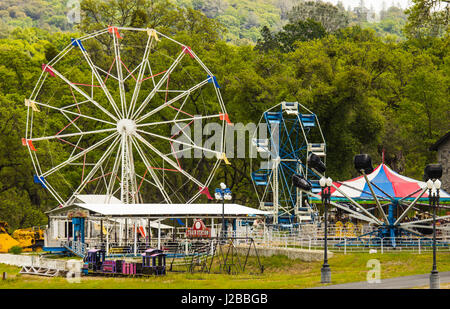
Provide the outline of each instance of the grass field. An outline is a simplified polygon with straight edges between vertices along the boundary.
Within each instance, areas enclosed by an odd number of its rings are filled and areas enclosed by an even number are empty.
[[[269,258],[262,258],[262,262],[265,268],[264,274],[252,275],[248,274],[230,275],[223,274],[177,273],[169,273],[164,277],[139,278],[82,277],[80,283],[70,283],[64,278],[50,278],[19,274],[19,268],[11,266],[0,264],[0,272],[8,272],[8,279],[0,282],[0,289],[15,288],[76,288],[95,289],[100,288],[137,289],[142,288],[155,289],[194,289],[199,288],[208,289],[293,289],[320,286],[320,270],[322,262],[303,262],[299,260],[291,260],[283,256],[274,256]],[[422,254],[410,253],[391,253],[379,254],[354,253],[350,254],[335,254],[329,261],[332,271],[332,283],[336,284],[361,281],[365,281],[369,268],[366,267],[368,259],[378,259],[381,264],[381,279],[410,275],[429,273],[431,269],[432,257],[431,253]],[[450,253],[438,253],[438,271],[450,271]],[[255,269],[255,260],[250,260],[250,269]]]

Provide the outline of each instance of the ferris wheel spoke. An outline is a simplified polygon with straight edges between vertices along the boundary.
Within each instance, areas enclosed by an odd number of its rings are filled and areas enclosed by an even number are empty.
[[[49,108],[55,110],[56,110],[64,114],[65,113],[85,118],[99,122],[105,123],[108,124],[115,126],[118,124],[111,122],[93,117],[85,115],[80,113],[76,113],[71,111],[65,110],[62,108],[55,107],[47,104],[32,100],[29,100],[32,102],[38,105]]]
[[[192,176],[180,167],[179,165],[164,154],[162,153],[150,143],[141,136],[137,134],[134,136],[150,149],[173,167],[190,180],[198,185],[199,187],[204,188],[205,186],[199,181]]]
[[[201,188],[203,188],[207,187],[210,183],[212,179],[213,176],[217,170],[220,164],[220,160],[217,160],[213,168],[212,169],[210,174],[208,178],[205,183],[205,185]],[[200,189],[191,199],[186,202],[188,204],[189,204],[195,201],[202,193],[202,192]]]
[[[154,183],[149,180],[145,178],[145,173],[144,176],[142,176],[138,174],[136,174],[136,178],[137,177],[142,180],[141,181],[140,185],[141,187],[143,182],[144,182],[148,183],[153,186],[156,187],[158,187],[156,183]],[[139,186],[138,191],[140,188]]]
[[[100,141],[80,152],[76,155],[72,157],[52,168],[46,172],[41,174],[43,175],[42,176],[46,177],[57,171],[63,167],[76,160],[80,158],[91,151],[97,148],[118,135],[118,133],[116,132],[106,137]]]
[[[144,100],[140,106],[133,113],[131,117],[132,119],[136,119],[142,112],[157,92],[166,81],[170,75],[177,66],[178,64],[182,59],[185,54],[183,50],[179,55],[172,64],[162,77],[158,82],[154,88]]]
[[[164,187],[156,174],[153,169],[139,144],[133,139],[135,138],[131,138],[131,140],[134,146],[145,165],[147,170],[150,174],[153,180],[154,180],[164,199],[167,203],[171,203],[171,199],[167,192],[165,191]]]
[[[108,184],[106,193],[108,197],[108,201],[109,199],[109,197],[113,195],[114,186],[118,171],[119,165],[119,161],[121,157],[119,154],[121,153],[122,143],[119,143],[119,146],[118,146],[116,158],[115,157],[113,168],[111,172]]]
[[[220,118],[222,114],[215,114],[217,115],[200,116],[194,115],[194,117],[186,118],[175,119],[171,120],[148,123],[137,124],[136,127],[156,126],[158,126],[164,124],[175,124],[179,122],[186,122],[197,121],[205,119]]]
[[[120,49],[117,36],[113,34],[113,44],[114,50],[117,75],[119,85],[119,89],[121,105],[122,112],[121,115],[125,116],[126,114],[125,109],[126,111],[126,100],[124,82],[122,68],[122,62],[120,53]]]
[[[82,53],[86,61],[90,67],[93,74],[97,80],[105,95],[116,113],[116,116],[121,117],[119,116],[123,116],[120,112],[114,99],[110,93],[103,80],[97,70],[96,67],[86,51],[80,46],[79,46]],[[77,44],[79,44],[78,42],[77,40]]]
[[[117,117],[116,117],[103,107],[101,105],[88,95],[76,85],[68,80],[68,79],[55,69],[53,68],[52,67],[51,71],[70,86],[74,89],[80,94],[92,103],[107,115],[116,121],[118,121]]]
[[[179,95],[172,99],[159,106],[146,114],[137,119],[136,122],[141,122],[145,119],[161,110],[166,107],[176,102],[184,97],[188,95],[192,92],[202,87],[207,84],[208,84],[209,80],[210,79],[207,79],[187,90],[183,92]]]
[[[150,51],[150,47],[153,41],[153,37],[152,36],[148,36],[148,38],[143,57],[143,61],[141,62],[140,67],[133,94],[130,104],[129,110],[127,112],[127,117],[130,117],[135,105],[140,92],[140,89],[143,81],[143,77],[145,73],[146,63],[148,62],[148,58]]]
[[[68,204],[72,202],[73,198],[74,198],[82,191],[92,178],[103,163],[112,153],[112,152],[117,145],[119,140],[120,136],[117,136],[116,138],[110,145],[105,152],[97,162],[89,173],[74,192],[73,191],[72,197],[69,201]]]
[[[35,138],[31,138],[28,140],[34,141],[38,141],[55,139],[62,138],[78,136],[82,136],[92,134],[98,134],[108,132],[117,131],[117,129],[115,128],[110,128],[112,129],[107,129],[91,131],[75,133],[62,134],[51,136],[39,137]]]
[[[195,144],[191,144],[187,143],[177,140],[159,135],[154,133],[148,132],[141,130],[136,130],[137,132],[151,136],[166,140],[171,142],[188,146],[192,148],[201,150],[212,153],[217,155],[221,155],[221,153],[217,151],[199,146]]]

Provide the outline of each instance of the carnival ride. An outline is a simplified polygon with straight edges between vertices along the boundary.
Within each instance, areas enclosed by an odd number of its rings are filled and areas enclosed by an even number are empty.
[[[27,121],[25,138],[21,141],[28,149],[35,171],[34,181],[42,186],[57,200],[60,207],[71,205],[79,194],[101,194],[109,197],[106,203],[113,197],[117,197],[122,203],[131,204],[147,202],[164,203],[192,203],[202,195],[212,200],[208,187],[222,159],[229,163],[225,156],[223,127],[230,122],[220,93],[218,80],[191,48],[153,29],[145,29],[121,27],[109,27],[73,40],[51,62],[42,65],[42,73],[31,95],[25,102],[27,108]],[[192,137],[190,129],[199,125],[203,127],[214,124],[214,143],[209,140],[210,136],[200,130]]]
[[[303,176],[313,184],[313,193],[317,193],[321,190],[318,181],[320,177],[308,166],[307,158],[312,152],[325,160],[326,156],[326,143],[320,125],[318,117],[311,111],[298,102],[282,102],[264,112],[259,123],[259,127],[263,124],[268,128],[262,132],[266,136],[257,136],[257,130],[251,141],[259,154],[259,158],[252,159],[251,167],[258,167],[250,173],[258,196],[260,209],[273,212],[273,224],[288,223],[317,220],[317,211],[305,202],[305,197],[302,192],[294,187],[291,182],[292,175],[299,174]]]
[[[106,260],[105,250],[101,249],[92,249],[87,252],[86,256],[83,260],[84,262],[82,270],[84,275],[120,276],[133,277],[144,277],[153,275],[158,276],[166,274],[166,255],[161,250],[155,249],[147,249],[142,256],[142,262],[127,262],[124,260]]]
[[[383,245],[392,246],[417,246],[419,238],[423,240],[421,245],[426,245],[427,240],[431,246],[431,240],[425,236],[430,233],[423,232],[433,228],[431,224],[433,220],[431,212],[432,206],[427,203],[430,192],[425,182],[403,176],[395,172],[383,163],[373,169],[370,155],[365,154],[355,156],[354,162],[356,170],[363,175],[345,182],[333,181],[331,187],[331,198],[330,205],[335,207],[347,213],[355,219],[369,223],[374,227],[373,231],[346,240],[346,246],[374,243],[383,241]],[[300,189],[310,197],[312,201],[320,202],[322,193],[315,193],[310,190],[311,185],[307,180],[302,178],[305,182],[300,184]],[[450,216],[438,214],[435,219],[439,223],[444,223],[450,220]],[[441,201],[450,201],[450,195],[441,189],[440,194]],[[424,215],[423,219],[414,218],[411,212],[418,212]],[[313,163],[311,167],[322,178],[322,173],[316,170],[317,165]],[[438,245],[449,246],[448,242],[439,242]]]

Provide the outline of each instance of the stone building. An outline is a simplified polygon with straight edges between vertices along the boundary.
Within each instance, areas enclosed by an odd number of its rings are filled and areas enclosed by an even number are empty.
[[[430,148],[431,151],[437,151],[437,161],[442,164],[443,170],[443,174],[441,179],[442,183],[442,187],[445,191],[450,192],[450,131],[443,136],[434,144]]]

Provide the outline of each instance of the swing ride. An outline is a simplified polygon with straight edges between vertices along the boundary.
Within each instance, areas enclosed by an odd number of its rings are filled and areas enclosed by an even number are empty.
[[[374,169],[369,154],[355,155],[354,164],[356,169],[362,176],[343,182],[333,181],[331,185],[331,198],[330,205],[338,208],[357,220],[366,222],[374,226],[374,230],[362,235],[346,240],[346,245],[366,244],[383,241],[385,245],[394,247],[399,246],[417,246],[419,238],[431,242],[426,237],[433,221],[431,205],[426,204],[431,193],[425,182],[403,176],[395,172],[383,163]],[[300,190],[309,196],[312,201],[321,201],[321,193],[315,193],[310,190],[311,184],[299,175],[303,182],[297,182]],[[315,157],[310,155],[311,168],[322,178],[322,173],[316,170],[317,166],[322,169],[323,165],[317,165],[317,161],[311,159]],[[445,223],[450,219],[450,215],[438,215],[436,217],[437,222]],[[440,194],[440,200],[450,200],[450,195],[441,189]],[[414,218],[411,213],[419,213],[423,215],[423,219]],[[445,242],[440,245],[449,246]]]

